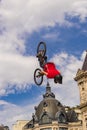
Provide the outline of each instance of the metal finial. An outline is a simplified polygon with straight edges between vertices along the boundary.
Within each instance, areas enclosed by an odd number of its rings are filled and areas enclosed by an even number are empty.
[[[51,88],[49,82],[47,82],[46,92],[51,92]]]

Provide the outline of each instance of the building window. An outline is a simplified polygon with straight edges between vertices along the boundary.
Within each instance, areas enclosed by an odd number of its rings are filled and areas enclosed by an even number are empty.
[[[87,118],[84,119],[87,121]]]
[[[84,87],[82,87],[82,91],[84,91]]]
[[[42,115],[40,122],[40,124],[49,123],[51,123],[51,120],[47,114],[46,113]]]
[[[45,123],[45,122],[49,122],[49,117],[46,115],[45,114],[42,118],[42,122]]]
[[[66,118],[65,114],[61,111],[60,110],[57,114],[58,122],[61,123],[66,123]]]

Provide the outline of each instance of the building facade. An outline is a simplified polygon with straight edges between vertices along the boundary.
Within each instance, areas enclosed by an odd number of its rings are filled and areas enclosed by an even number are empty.
[[[75,82],[76,80],[79,88],[80,98],[80,103],[79,108],[81,112],[81,114],[82,120],[81,118],[82,122],[82,130],[87,130],[87,52],[86,55],[82,68],[83,69],[78,69],[75,79]]]
[[[79,106],[72,108],[63,106],[56,98],[55,100],[55,95],[52,91],[51,93],[51,88],[49,84],[50,83],[47,83],[46,90],[45,94],[43,95],[43,99],[35,109],[35,113],[33,115],[31,120],[26,122],[26,120],[24,123],[24,121],[20,123],[20,121],[16,121],[18,122],[13,126],[13,130],[87,130],[87,53],[83,64],[82,69],[78,69],[75,79],[78,85],[80,94],[80,102]],[[22,125],[19,125],[20,124]]]

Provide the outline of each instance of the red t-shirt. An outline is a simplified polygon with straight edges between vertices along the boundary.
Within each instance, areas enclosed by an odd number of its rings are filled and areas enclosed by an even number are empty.
[[[47,77],[50,78],[54,78],[55,76],[60,74],[60,72],[55,68],[55,64],[51,62],[49,62],[45,64],[43,68],[43,70],[47,73]]]

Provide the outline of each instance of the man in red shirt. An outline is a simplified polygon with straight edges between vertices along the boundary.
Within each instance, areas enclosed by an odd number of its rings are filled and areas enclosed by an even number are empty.
[[[62,83],[62,76],[59,70],[57,70],[54,63],[52,62],[47,62],[43,67],[43,71],[42,69],[41,74],[43,74],[47,76],[47,78],[54,78],[54,82],[57,83],[63,84]]]
[[[40,73],[47,76],[47,78],[54,78],[54,82],[57,83],[62,84],[62,76],[59,70],[57,70],[54,63],[52,62],[47,62],[47,57],[46,56],[44,57],[39,56],[41,55],[41,53],[37,55],[40,65],[40,67],[44,68],[43,69]]]

